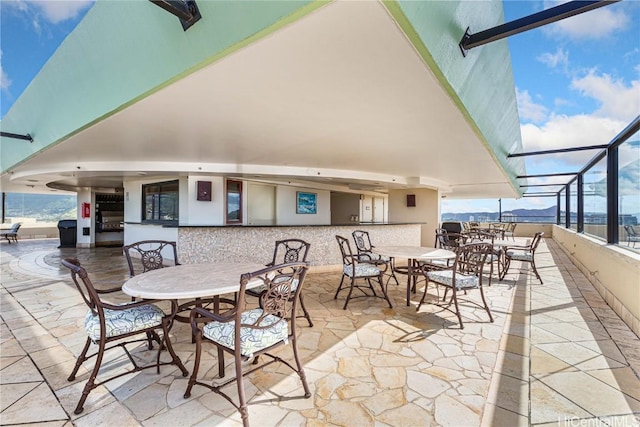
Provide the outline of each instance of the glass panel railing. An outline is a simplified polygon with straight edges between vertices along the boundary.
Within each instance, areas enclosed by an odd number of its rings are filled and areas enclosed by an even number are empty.
[[[606,240],[607,235],[607,160],[605,157],[584,173],[584,233]]]
[[[640,226],[638,225],[640,221],[640,134],[637,132],[618,147],[618,156],[619,160],[618,175],[618,203],[619,225],[618,229],[620,245],[627,247],[634,248],[640,252]]]
[[[560,191],[559,203],[560,215],[560,220],[559,225],[563,227],[566,223],[566,208],[565,210],[566,202],[566,192],[567,191],[564,190]]]

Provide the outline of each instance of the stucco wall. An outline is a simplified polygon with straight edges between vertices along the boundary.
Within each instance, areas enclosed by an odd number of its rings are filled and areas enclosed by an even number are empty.
[[[420,246],[430,247],[434,245],[435,237],[435,231],[439,223],[439,195],[436,190],[426,189],[406,189],[401,190],[393,190],[389,192],[389,222],[419,222],[424,223],[421,227],[421,236]],[[407,207],[407,195],[415,195],[416,207]]]
[[[552,233],[555,240],[574,263],[594,286],[608,304],[636,334],[640,336],[640,254],[613,245],[609,245],[600,240],[554,225]]]

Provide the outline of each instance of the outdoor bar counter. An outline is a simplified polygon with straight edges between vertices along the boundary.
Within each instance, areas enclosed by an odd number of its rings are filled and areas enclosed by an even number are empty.
[[[421,239],[421,228],[424,223],[352,223],[343,225],[284,225],[280,226],[268,225],[218,226],[178,226],[178,256],[181,263],[191,263],[223,261],[268,263],[272,258],[275,241],[290,238],[303,239],[311,244],[308,260],[312,271],[332,271],[342,266],[341,256],[335,236],[340,235],[349,239],[354,253],[356,250],[351,233],[355,230],[365,230],[369,232],[373,245],[402,245],[419,246]]]

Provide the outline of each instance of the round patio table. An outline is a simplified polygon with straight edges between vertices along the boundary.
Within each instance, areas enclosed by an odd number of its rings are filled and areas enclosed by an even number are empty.
[[[149,271],[133,277],[127,280],[121,290],[126,294],[136,298],[160,300],[170,300],[175,307],[172,319],[184,322],[189,322],[189,315],[177,315],[181,312],[186,312],[199,305],[213,302],[215,312],[219,312],[220,295],[238,292],[240,285],[240,276],[245,273],[254,272],[266,268],[265,264],[251,263],[241,263],[219,262],[217,263],[205,263],[183,264]],[[261,285],[263,281],[255,279],[247,284],[246,288],[249,289]],[[188,300],[179,305],[177,300]]]
[[[456,258],[456,255],[453,251],[431,247],[409,246],[375,246],[371,250],[377,254],[393,258],[403,258],[408,260],[407,269],[406,273],[408,277],[407,282],[407,289],[406,294],[407,300],[406,305],[410,306],[410,296],[412,283],[415,283],[414,262],[419,261],[447,260]],[[406,274],[401,270],[395,270],[401,273]]]

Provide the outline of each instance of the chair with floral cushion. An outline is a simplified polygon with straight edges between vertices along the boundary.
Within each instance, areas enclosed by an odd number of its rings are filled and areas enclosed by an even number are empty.
[[[501,274],[500,280],[504,278],[508,271],[512,261],[519,261],[523,263],[529,263],[537,279],[543,284],[543,282],[537,270],[535,262],[535,253],[540,242],[544,236],[544,232],[536,232],[529,245],[523,246],[510,246],[503,248],[505,260],[505,265]]]
[[[193,309],[191,313],[192,331],[196,338],[196,344],[194,366],[184,397],[188,399],[195,384],[200,385],[222,396],[240,412],[244,427],[249,425],[248,412],[244,386],[244,377],[257,370],[276,362],[284,364],[298,374],[304,390],[304,399],[311,396],[305,373],[297,350],[296,320],[295,311],[308,267],[306,261],[275,265],[255,272],[243,274],[240,278],[240,284],[236,305],[232,310],[219,314],[200,308]],[[224,353],[233,355],[235,363],[235,377],[224,381],[198,380],[203,343],[213,343],[218,349],[218,374],[221,379],[225,376]],[[259,295],[259,308],[247,309],[245,289],[264,285],[267,289]],[[279,351],[275,354],[271,351],[290,343],[295,361],[295,366],[282,358],[283,352]],[[257,356],[268,356],[269,360],[257,366],[246,365],[245,361]],[[237,399],[229,392],[225,392],[222,388],[235,381],[237,388]],[[259,424],[265,424],[264,418]]]
[[[95,357],[95,362],[74,413],[81,414],[85,401],[92,390],[101,385],[124,375],[155,367],[159,375],[161,366],[171,364],[177,365],[185,378],[188,373],[181,361],[175,353],[168,338],[171,322],[162,309],[148,301],[140,301],[117,305],[102,301],[99,294],[107,294],[120,291],[120,287],[104,290],[96,289],[88,276],[86,271],[77,259],[62,259],[61,264],[71,270],[71,276],[75,285],[89,309],[84,319],[84,327],[88,338],[67,381],[73,381],[81,365],[86,361]],[[147,341],[147,338],[135,338],[136,335],[152,332],[154,337],[158,337],[158,330],[164,332],[160,341],[155,364],[139,366],[130,353],[126,346]],[[133,365],[133,369],[96,382],[96,378],[99,372],[105,352],[116,347],[122,347],[125,353]],[[165,346],[171,356],[171,362],[160,362],[161,351]],[[93,342],[99,347],[95,353],[87,355],[89,348]],[[152,344],[149,340],[148,349],[152,351]],[[173,310],[177,309],[173,304]]]
[[[369,233],[364,230],[353,230],[352,235],[355,243],[357,254],[361,261],[374,264],[383,270],[383,276],[387,276],[386,283],[387,285],[392,278],[398,286],[399,282],[395,273],[394,259],[377,254],[373,250],[374,247],[371,241]]]
[[[333,299],[337,299],[339,293],[344,289],[349,289],[343,308],[345,311],[351,298],[370,296],[386,299],[391,309],[392,304],[387,294],[387,290],[382,278],[382,270],[373,263],[361,259],[356,255],[353,254],[349,241],[342,236],[336,235],[341,254],[343,266],[341,281]],[[376,281],[379,285],[382,291],[382,296],[377,295],[372,283],[372,281]],[[359,290],[363,295],[352,296],[354,289]],[[357,280],[364,280],[367,284],[358,283]],[[364,291],[367,289],[371,290],[372,296]],[[349,282],[348,286],[345,283],[345,277]]]
[[[415,311],[419,311],[421,306],[425,300],[428,288],[428,283],[433,283],[442,286],[446,289],[443,301],[446,301],[446,294],[449,289],[452,291],[452,296],[445,309],[453,312],[457,317],[462,330],[464,327],[458,304],[458,296],[459,292],[467,292],[474,289],[478,289],[480,293],[482,301],[482,306],[488,314],[490,322],[494,321],[484,295],[483,288],[484,275],[483,274],[484,266],[487,258],[492,252],[492,245],[488,243],[470,243],[459,246],[456,250],[456,256],[453,265],[450,269],[432,270],[427,267],[423,268],[423,273],[426,277],[427,281],[423,295]],[[480,306],[481,305],[474,301],[468,300],[469,303]],[[453,303],[454,309],[450,308]]]
[[[279,264],[294,262],[306,262],[310,247],[310,243],[300,239],[291,238],[277,241],[275,243],[275,247],[272,261],[265,266],[273,266]],[[300,307],[303,311],[303,315],[307,320],[310,327],[313,327],[313,323],[304,303],[303,293],[299,293]],[[259,298],[262,292],[266,291],[266,285],[255,288],[247,289],[245,293]]]

